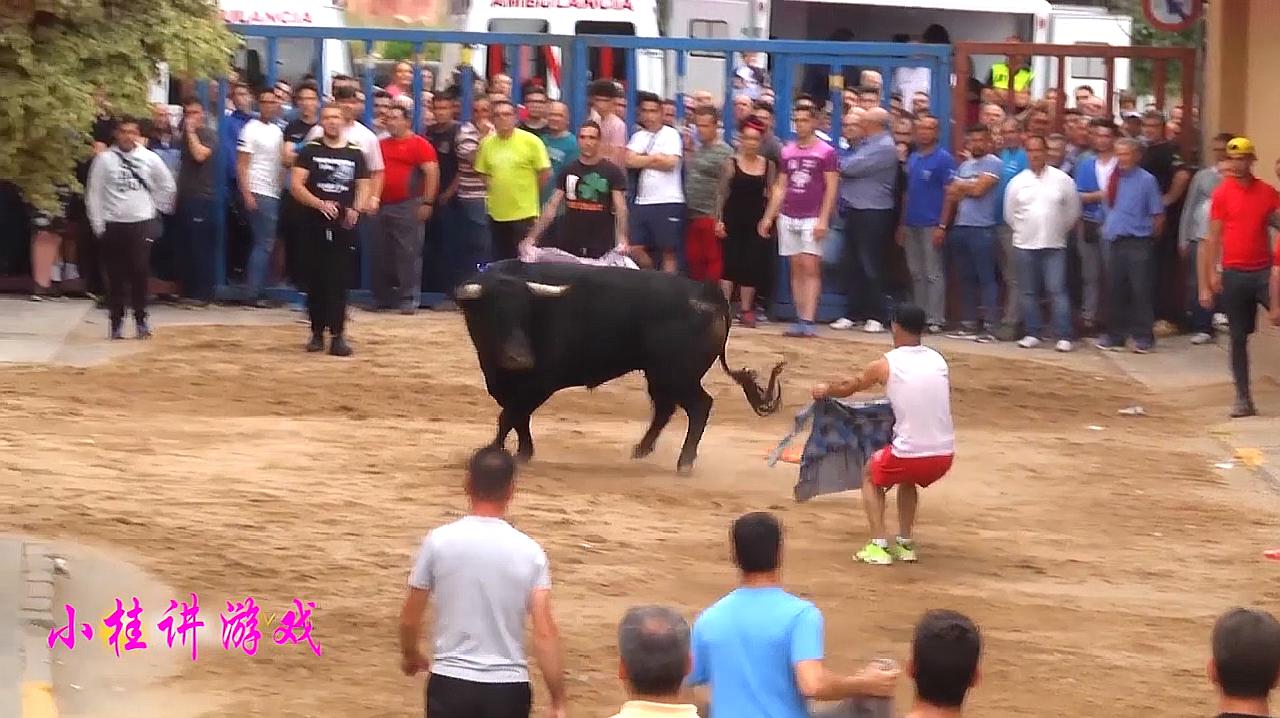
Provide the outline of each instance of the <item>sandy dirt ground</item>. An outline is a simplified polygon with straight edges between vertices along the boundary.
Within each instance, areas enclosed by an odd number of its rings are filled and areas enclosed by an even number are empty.
[[[875,356],[873,345],[830,339],[802,342],[734,329],[729,364],[765,369],[782,356],[788,360],[784,411],[763,420],[753,415],[736,386],[715,367],[705,383],[717,401],[693,477],[676,477],[673,468],[685,425],[679,414],[651,458],[628,460],[650,410],[640,377],[557,395],[533,419],[537,456],[522,476],[512,521],[549,550],[566,650],[573,716],[609,716],[624,697],[616,677],[615,626],[626,606],[657,601],[679,607],[690,618],[733,586],[726,527],[742,511],[776,510],[786,525],[785,577],[792,590],[815,601],[826,615],[829,662],[844,670],[876,655],[905,659],[912,624],[924,609],[947,606],[973,615],[986,635],[985,680],[971,702],[977,716],[1206,715],[1211,703],[1203,671],[1211,619],[1234,604],[1274,605],[1280,590],[1258,554],[1274,537],[1275,506],[1254,479],[1224,478],[1211,469],[1223,450],[1206,437],[1202,415],[1099,372],[950,352],[960,456],[950,477],[923,494],[918,566],[856,566],[850,555],[867,538],[859,499],[846,494],[797,505],[791,497],[795,466],[767,467],[762,457],[788,429],[812,382]],[[491,439],[496,415],[459,316],[374,319],[360,313],[353,331],[358,355],[349,361],[302,353],[302,327],[183,328],[166,331],[143,352],[97,368],[17,367],[0,371],[0,525],[51,539],[72,540],[118,552],[181,595],[195,591],[215,627],[226,596],[254,596],[267,620],[298,598],[318,604],[314,619],[321,658],[299,645],[274,646],[266,624],[262,648],[253,658],[211,645],[161,688],[197,697],[212,716],[420,716],[423,680],[399,674],[395,627],[408,568],[423,533],[463,512],[460,466],[471,449]],[[1127,420],[1115,412],[1138,398],[1153,416]],[[165,606],[144,607],[153,623]]]

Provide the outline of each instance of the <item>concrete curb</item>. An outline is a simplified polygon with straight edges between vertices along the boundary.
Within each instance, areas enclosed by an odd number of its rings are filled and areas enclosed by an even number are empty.
[[[52,654],[47,641],[48,632],[55,624],[53,608],[56,566],[55,557],[45,545],[33,542],[23,542],[22,573],[25,592],[19,615],[21,625],[19,649],[22,657],[23,674],[21,688],[22,718],[56,718],[58,712],[53,690]]]

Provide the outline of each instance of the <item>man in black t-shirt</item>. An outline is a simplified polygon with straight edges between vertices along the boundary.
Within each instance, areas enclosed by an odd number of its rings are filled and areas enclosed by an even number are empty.
[[[1252,718],[1270,716],[1269,695],[1280,677],[1280,623],[1270,614],[1260,610],[1237,608],[1222,615],[1215,623],[1211,637],[1212,658],[1209,664],[1209,678],[1219,693],[1219,718]]]
[[[452,229],[459,211],[456,196],[458,189],[458,143],[460,126],[454,115],[454,103],[458,96],[456,90],[449,88],[434,95],[432,102],[434,122],[427,127],[423,135],[436,150],[439,172],[438,193],[434,212],[427,224],[423,266],[422,286],[424,290],[446,292],[463,273]]]
[[[355,208],[365,206],[370,192],[370,173],[360,148],[347,142],[342,136],[346,121],[341,107],[333,103],[322,110],[320,120],[324,133],[322,137],[307,144],[297,156],[292,172],[290,190],[294,197],[308,212],[304,219],[306,250],[308,259],[307,300],[312,336],[305,349],[311,353],[324,348],[323,333],[327,327],[331,336],[329,353],[336,356],[350,356],[352,352],[344,337],[348,284],[357,235],[355,229],[361,213]]]
[[[561,203],[565,203],[566,211],[559,224],[554,246],[580,257],[596,259],[615,248],[624,253],[628,250],[625,191],[627,182],[625,173],[616,165],[600,156],[601,129],[598,123],[588,120],[579,130],[579,158],[564,167],[556,180],[556,189],[539,218],[524,241],[527,246],[536,247],[539,238],[556,216]]]
[[[1145,145],[1140,166],[1156,178],[1165,206],[1164,230],[1155,247],[1154,303],[1156,318],[1180,327],[1188,324],[1183,288],[1183,272],[1178,271],[1179,261],[1177,238],[1183,204],[1193,171],[1184,163],[1176,144],[1165,139],[1165,117],[1158,111],[1153,110],[1142,115],[1141,136]]]
[[[282,198],[278,228],[278,235],[284,243],[286,273],[295,286],[305,292],[305,278],[304,233],[305,221],[308,211],[295,200],[290,192],[285,192]],[[319,96],[315,82],[305,82],[299,86],[293,95],[294,106],[298,111],[298,116],[287,124],[284,130],[284,166],[292,167],[298,153],[304,145],[305,137],[319,121]]]

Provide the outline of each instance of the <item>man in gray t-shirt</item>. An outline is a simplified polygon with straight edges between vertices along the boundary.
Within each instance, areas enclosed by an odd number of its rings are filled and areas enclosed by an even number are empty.
[[[403,672],[411,676],[423,670],[431,673],[426,688],[426,717],[433,718],[488,716],[494,718],[528,718],[532,698],[524,640],[526,615],[532,620],[533,647],[550,694],[552,715],[564,716],[565,693],[562,651],[550,603],[550,580],[547,556],[538,543],[509,524],[504,517],[514,489],[514,459],[505,449],[487,448],[477,451],[469,462],[466,487],[470,504],[469,515],[431,531],[424,540],[408,580],[410,590],[402,610],[400,634]],[[418,648],[423,613],[430,598],[434,598],[433,656],[429,661]]]

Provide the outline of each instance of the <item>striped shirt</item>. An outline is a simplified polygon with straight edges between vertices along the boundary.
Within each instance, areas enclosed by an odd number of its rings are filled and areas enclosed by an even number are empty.
[[[458,186],[457,197],[461,199],[487,199],[487,189],[483,175],[476,171],[474,162],[476,158],[480,142],[480,136],[477,128],[471,121],[461,125],[459,129],[456,150],[458,162]]]

